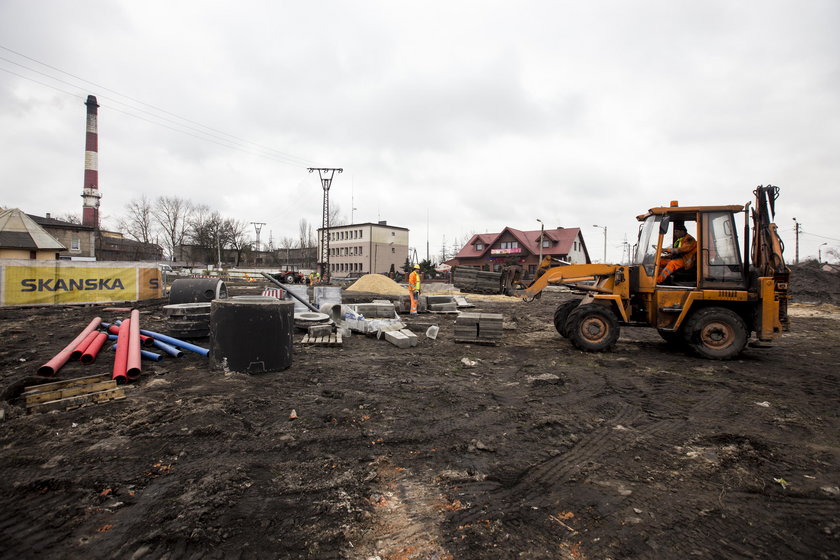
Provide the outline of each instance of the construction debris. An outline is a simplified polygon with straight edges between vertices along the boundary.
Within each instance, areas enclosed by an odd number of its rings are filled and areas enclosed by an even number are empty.
[[[42,412],[53,410],[64,410],[81,406],[85,404],[101,403],[125,398],[125,392],[123,388],[118,388],[116,381],[112,379],[110,374],[104,374],[26,387],[21,396],[25,402],[27,413]]]
[[[301,341],[302,344],[307,345],[312,345],[332,347],[343,346],[343,335],[339,332],[333,333],[331,332],[321,336],[314,336],[310,334],[306,334]]]

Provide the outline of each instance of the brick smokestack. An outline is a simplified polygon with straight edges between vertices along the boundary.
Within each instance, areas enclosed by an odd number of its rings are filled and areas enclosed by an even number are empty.
[[[95,96],[89,95],[85,104],[87,108],[86,129],[84,182],[82,195],[83,201],[82,225],[99,228],[99,208],[101,195],[98,188],[98,110],[98,104]]]

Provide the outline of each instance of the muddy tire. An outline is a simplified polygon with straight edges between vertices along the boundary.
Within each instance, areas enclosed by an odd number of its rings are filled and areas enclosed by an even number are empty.
[[[738,355],[744,348],[747,342],[748,334],[745,324],[741,317],[729,309],[717,307],[710,307],[698,311],[689,319],[685,330],[688,344],[695,353],[703,358],[722,360],[730,359]]]
[[[595,304],[591,304],[574,309],[570,314],[567,321],[568,336],[575,347],[581,350],[592,352],[600,352],[610,350],[615,344],[619,336],[619,327],[616,317],[609,308]]]
[[[573,299],[559,304],[555,310],[553,319],[554,325],[558,333],[565,338],[569,337],[567,325],[569,316],[574,309],[580,304],[581,299]]]

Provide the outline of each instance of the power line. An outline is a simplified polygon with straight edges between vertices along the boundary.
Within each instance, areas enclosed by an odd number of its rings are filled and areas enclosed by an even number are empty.
[[[151,118],[144,118],[131,113],[110,107],[111,109],[136,118],[203,140],[291,165],[304,167],[311,161],[239,137],[187,118],[100,85],[1,45],[0,49],[4,50],[82,82],[112,93],[165,115],[169,115],[187,123],[191,123],[207,130],[200,130],[188,125],[145,110],[108,96],[100,96],[113,102],[144,114]],[[4,57],[0,57],[1,60],[52,80],[83,91],[81,86]],[[10,70],[0,67],[0,69],[19,77],[75,97],[83,94],[75,94]],[[201,136],[197,136],[165,125],[151,119],[161,120],[211,138],[228,143],[222,144]],[[257,148],[262,151],[247,150],[235,146],[236,143],[243,143]]]

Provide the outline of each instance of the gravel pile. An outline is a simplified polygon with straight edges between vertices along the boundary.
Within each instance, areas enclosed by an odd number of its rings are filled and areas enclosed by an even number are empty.
[[[363,276],[346,289],[346,291],[365,292],[395,296],[408,295],[408,290],[382,274],[368,274]]]

